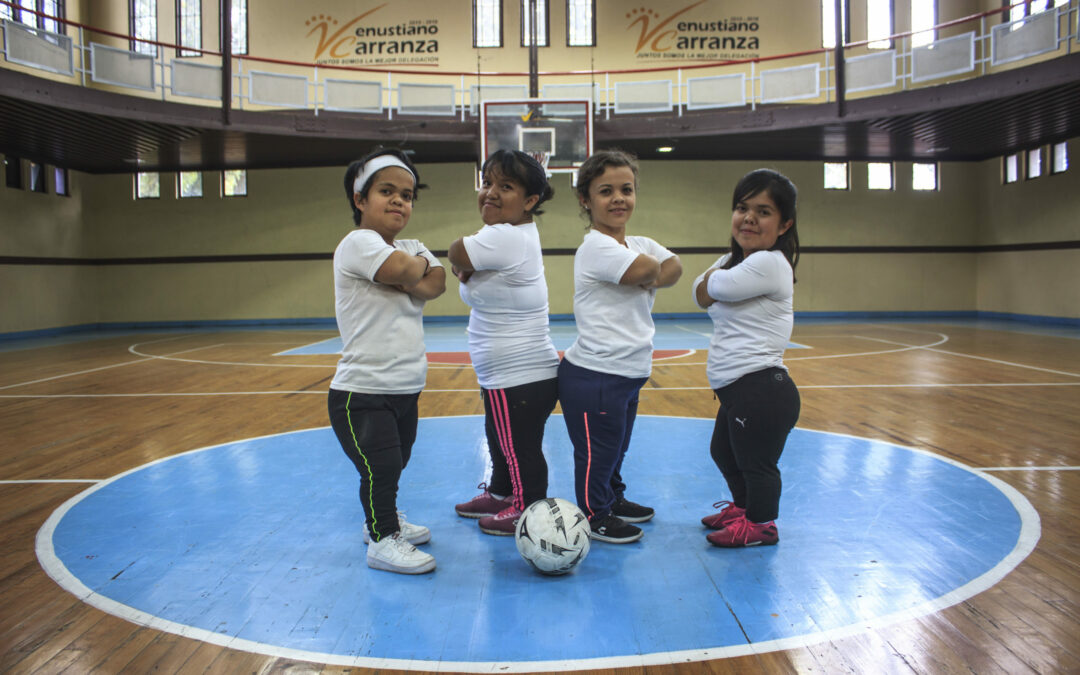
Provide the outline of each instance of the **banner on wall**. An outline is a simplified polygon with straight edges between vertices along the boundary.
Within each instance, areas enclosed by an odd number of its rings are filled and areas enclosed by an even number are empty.
[[[312,49],[311,62],[322,65],[379,66],[420,65],[434,67],[439,65],[440,27],[438,18],[412,17],[389,8],[390,3],[381,3],[364,10],[336,16],[328,13],[312,14],[303,23],[304,37]]]
[[[623,23],[631,39],[632,58],[641,63],[651,63],[682,60],[699,61],[735,60],[760,57],[763,51],[761,42],[762,18],[754,13],[725,15],[717,10],[724,4],[701,0],[679,4],[654,0],[653,2],[637,3],[623,10],[616,23]]]
[[[455,70],[487,69],[508,70],[527,68],[528,48],[521,45],[519,0],[502,0],[503,48],[473,48],[472,4],[439,0],[322,0],[310,3],[290,3],[287,10],[271,15],[252,15],[259,25],[253,28],[281,57],[319,64],[370,67],[419,66]],[[818,44],[818,32],[804,29],[820,21],[819,4],[786,0],[758,0],[752,3],[730,0],[639,0],[633,3],[608,0],[596,3],[597,46],[585,49],[594,68],[656,67],[683,62],[720,61],[756,58],[812,48]],[[583,48],[565,47],[566,4],[547,0],[551,49],[541,49],[541,70],[580,69]]]

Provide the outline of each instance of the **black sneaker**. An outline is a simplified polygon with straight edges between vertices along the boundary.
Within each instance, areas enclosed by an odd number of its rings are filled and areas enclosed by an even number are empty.
[[[655,512],[653,508],[638,504],[621,497],[615,501],[612,507],[612,513],[628,523],[636,523],[648,521],[654,516]]]
[[[643,531],[639,528],[626,522],[612,513],[590,520],[591,538],[595,540],[619,544],[637,541],[643,536]]]

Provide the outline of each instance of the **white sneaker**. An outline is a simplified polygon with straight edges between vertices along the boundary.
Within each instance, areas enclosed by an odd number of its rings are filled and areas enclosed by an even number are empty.
[[[420,574],[432,571],[437,566],[434,557],[417,549],[402,536],[400,531],[377,542],[372,541],[368,544],[367,555],[367,565],[372,568],[405,574]]]
[[[430,541],[431,535],[429,528],[419,525],[408,523],[405,518],[405,513],[399,510],[397,513],[400,531],[408,542],[414,545],[420,545]],[[364,543],[370,543],[370,534],[365,525],[364,530]]]

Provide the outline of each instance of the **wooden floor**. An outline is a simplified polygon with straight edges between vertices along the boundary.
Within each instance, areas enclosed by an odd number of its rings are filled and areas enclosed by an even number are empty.
[[[814,348],[788,350],[787,361],[802,396],[801,428],[855,435],[923,449],[987,472],[1018,490],[1039,511],[1042,535],[1033,553],[994,587],[939,613],[804,648],[713,661],[595,672],[704,673],[1080,673],[1080,397],[1080,338],[1027,329],[905,323],[797,324],[792,340]],[[362,672],[231,650],[136,625],[87,606],[54,583],[42,570],[35,555],[35,534],[56,507],[94,482],[173,454],[229,441],[327,425],[325,395],[336,358],[330,355],[275,357],[280,352],[331,337],[332,331],[265,330],[257,331],[141,333],[0,350],[0,672],[92,672]],[[657,363],[642,396],[642,413],[712,418],[716,405],[704,379],[703,352]],[[421,403],[422,417],[483,413],[471,367],[451,365],[431,367]]]

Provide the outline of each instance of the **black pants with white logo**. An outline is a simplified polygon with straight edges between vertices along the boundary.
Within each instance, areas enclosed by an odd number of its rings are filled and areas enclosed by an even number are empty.
[[[742,376],[733,383],[714,391],[720,403],[711,443],[711,456],[727,482],[735,505],[746,509],[748,520],[759,524],[777,519],[782,483],[778,463],[790,432],[799,418],[801,402],[797,388],[783,368],[768,368]]]

